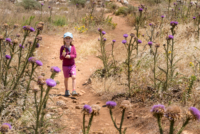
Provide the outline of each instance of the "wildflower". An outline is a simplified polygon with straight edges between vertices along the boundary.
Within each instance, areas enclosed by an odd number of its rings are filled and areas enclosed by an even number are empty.
[[[23,48],[25,47],[21,45],[23,44],[19,44],[20,49],[21,48]]]
[[[32,26],[30,29],[30,32],[35,32],[35,30]]]
[[[150,23],[149,26],[152,26],[152,23]]]
[[[3,38],[3,35],[0,35],[0,41],[3,40],[4,36]]]
[[[142,41],[138,39],[138,43],[142,43]]]
[[[133,33],[131,33],[130,36],[133,37],[136,35]]]
[[[196,120],[200,120],[200,112],[197,108],[193,107],[190,107],[188,113],[187,114],[190,119]]]
[[[43,30],[43,25],[42,24],[38,24],[37,27],[38,30]]]
[[[14,29],[19,27],[19,25],[18,24],[14,24]]]
[[[160,47],[160,44],[156,44],[155,46],[156,48]]]
[[[112,101],[108,101],[107,100],[106,105],[109,109],[114,109],[117,104],[115,103],[117,102]]]
[[[172,106],[168,108],[165,113],[165,117],[169,119],[170,120],[176,120],[180,119],[181,115],[181,109],[177,106]]]
[[[125,44],[128,42],[126,40],[122,40],[122,43]]]
[[[143,10],[143,8],[139,8],[139,12],[142,12]]]
[[[164,18],[164,15],[162,15],[161,18]]]
[[[112,40],[113,43],[117,42],[115,41],[117,40]]]
[[[39,76],[38,79],[37,83],[39,84],[37,85],[44,85],[45,84],[45,80],[43,76]]]
[[[92,108],[88,105],[84,105],[82,111],[84,114],[88,114],[92,113]]]
[[[48,6],[49,9],[52,7]]]
[[[149,44],[147,45],[152,46],[153,42],[152,43],[151,41],[147,43]]]
[[[36,60],[35,62],[37,66],[42,66],[43,64],[40,60]]]
[[[34,57],[30,57],[28,60],[29,62],[34,63],[36,62],[36,58]]]
[[[165,107],[164,105],[158,104],[159,105],[154,105],[151,110],[151,112],[154,114],[152,115],[156,117],[158,115],[163,116],[164,115]]]
[[[7,59],[11,59],[11,56],[9,55],[5,55],[6,60]]]
[[[105,41],[108,39],[104,38],[104,42]]]
[[[19,33],[15,35],[17,36],[15,37],[20,37],[20,33]]]
[[[104,31],[100,28],[98,28],[98,31],[100,32]]]
[[[194,21],[196,18],[197,17],[193,17]]]
[[[190,66],[194,66],[194,65],[191,61],[189,64]]]
[[[121,104],[120,103],[120,108],[123,109],[131,108],[132,107],[130,101],[128,100],[123,100]]]
[[[43,2],[42,4],[41,2],[41,6],[44,6]]]
[[[171,27],[172,25],[173,27],[178,25],[178,22],[174,21],[171,21],[170,23]]]
[[[14,44],[18,44],[18,40],[16,39],[14,39],[13,42]]]
[[[93,105],[91,106],[92,110],[92,114],[97,115],[99,115],[99,112],[101,108],[99,105]]]
[[[35,38],[38,40],[42,40],[42,36],[39,35]]]
[[[36,45],[36,48],[39,48],[40,46],[38,42]]]
[[[174,38],[173,35],[170,35],[166,38],[169,40]]]
[[[6,23],[5,22],[3,26],[5,27],[3,28],[8,28],[9,25]]]
[[[52,79],[48,79],[47,78],[46,83],[48,87],[52,87],[56,86],[56,82]]]
[[[50,69],[51,72],[59,73],[61,71],[59,67],[55,66],[51,67],[51,71]]]
[[[6,42],[11,43],[12,40],[10,38],[6,38]]]
[[[107,33],[104,31],[102,31],[102,34],[105,35]]]
[[[171,54],[171,51],[167,52],[170,54]]]
[[[0,129],[1,132],[3,133],[8,132],[8,130],[12,128],[10,124],[8,123],[3,123]]]
[[[128,34],[124,34],[123,37],[126,38],[128,37]]]

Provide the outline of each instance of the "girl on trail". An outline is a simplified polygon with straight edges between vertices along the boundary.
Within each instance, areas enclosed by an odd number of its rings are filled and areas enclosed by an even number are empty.
[[[71,33],[68,32],[64,34],[63,39],[64,44],[65,45],[61,46],[60,51],[60,59],[63,60],[62,65],[63,72],[64,76],[65,92],[65,96],[70,96],[70,92],[68,88],[68,78],[71,77],[72,77],[72,96],[77,96],[77,94],[75,90],[76,76],[76,69],[75,60],[74,60],[76,57],[76,51],[75,47],[72,43],[73,37],[72,33]]]

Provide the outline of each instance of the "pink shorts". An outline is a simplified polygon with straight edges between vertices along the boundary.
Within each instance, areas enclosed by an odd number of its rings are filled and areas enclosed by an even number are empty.
[[[72,76],[72,75],[76,75],[76,65],[71,65],[73,66],[65,66],[61,67],[63,68],[63,73],[65,78],[68,78]]]

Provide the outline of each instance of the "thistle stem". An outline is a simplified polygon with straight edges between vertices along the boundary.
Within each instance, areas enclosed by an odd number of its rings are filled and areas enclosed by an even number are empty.
[[[173,120],[171,120],[170,123],[170,130],[169,134],[173,134],[174,130],[174,125],[175,121]]]

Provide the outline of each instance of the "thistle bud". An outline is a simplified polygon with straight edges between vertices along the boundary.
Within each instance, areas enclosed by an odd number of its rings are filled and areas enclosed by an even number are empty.
[[[14,39],[13,42],[13,44],[18,44],[19,41],[16,39]]]
[[[6,23],[3,24],[4,28],[8,28],[9,25]]]
[[[18,24],[14,24],[14,29],[19,27],[19,25]]]

